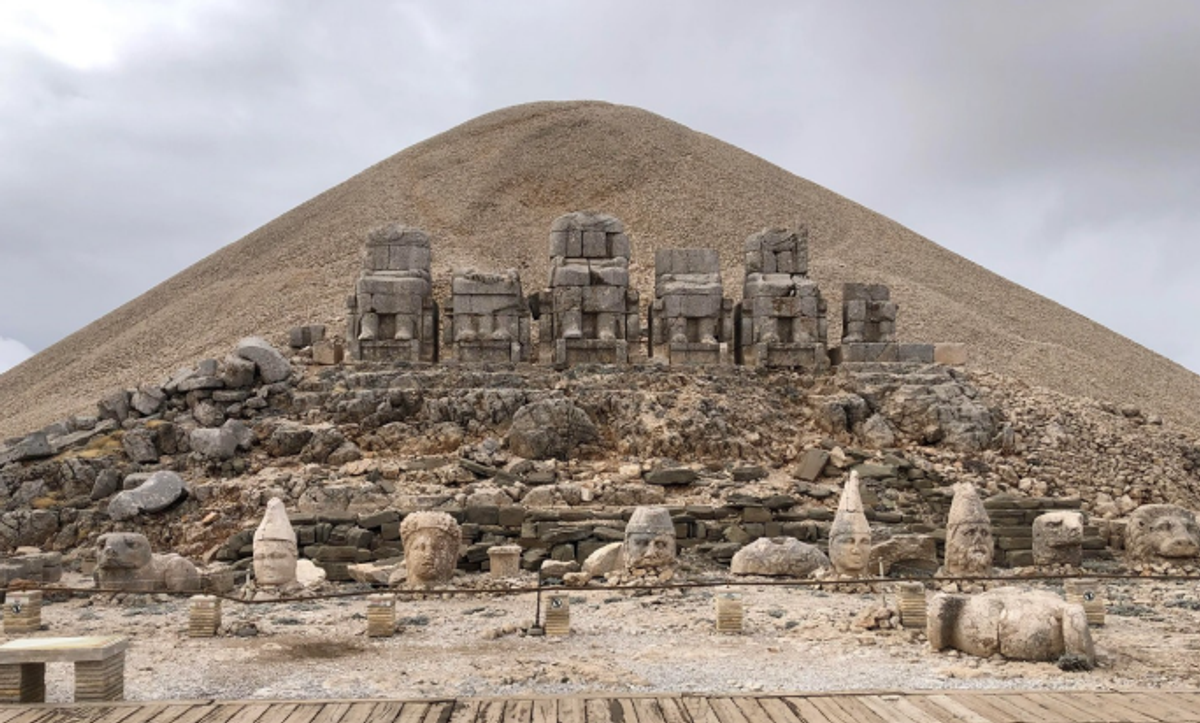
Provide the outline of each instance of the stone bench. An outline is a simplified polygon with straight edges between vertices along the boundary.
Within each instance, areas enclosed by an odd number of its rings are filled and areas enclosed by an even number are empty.
[[[88,637],[31,638],[13,640],[0,646],[0,703],[26,703],[45,702],[45,663],[70,662],[75,664],[75,702],[122,700],[124,695],[124,659],[129,640],[119,636],[94,636]]]

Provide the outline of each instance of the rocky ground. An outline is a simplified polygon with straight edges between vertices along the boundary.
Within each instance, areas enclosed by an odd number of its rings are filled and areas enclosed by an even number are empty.
[[[366,638],[365,597],[269,604],[224,603],[222,635],[213,639],[187,638],[188,603],[185,598],[131,596],[122,600],[89,596],[45,604],[42,635],[122,634],[132,638],[126,665],[126,697],[131,700],[217,698],[425,697],[571,693],[589,691],[738,692],[871,689],[990,688],[1112,689],[1200,686],[1200,590],[1194,582],[1121,581],[1105,586],[1108,608],[1105,627],[1093,628],[1099,666],[1091,672],[1063,672],[1051,663],[1028,663],[931,652],[922,632],[900,629],[866,630],[857,622],[865,611],[896,603],[890,591],[854,594],[812,589],[752,585],[738,588],[745,606],[745,633],[738,635],[714,633],[714,595],[727,591],[722,587],[657,592],[589,589],[570,591],[571,634],[566,637],[535,637],[523,633],[534,619],[534,594],[506,596],[471,594],[399,601],[397,609],[400,632],[392,639]],[[51,700],[68,699],[70,666],[48,666],[48,689]],[[456,585],[478,585],[481,576],[458,576]],[[63,583],[87,585],[86,580],[68,573]]]

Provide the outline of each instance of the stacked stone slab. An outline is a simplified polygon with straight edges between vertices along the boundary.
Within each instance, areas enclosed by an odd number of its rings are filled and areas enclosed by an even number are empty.
[[[808,255],[807,230],[802,228],[796,231],[785,229],[767,229],[748,237],[745,243],[745,274],[742,303],[735,309],[737,359],[739,363],[751,366],[795,368],[815,372],[827,370],[829,365],[827,350],[827,306],[816,283],[808,278]]]
[[[650,342],[649,355],[664,357],[673,365],[727,364],[732,362],[728,347],[733,338],[733,306],[731,300],[724,298],[718,251],[711,249],[659,249],[655,255],[655,297],[650,307],[648,318]]]
[[[368,236],[361,274],[356,283],[355,294],[348,298],[348,321],[347,340],[352,359],[383,361],[393,360],[435,362],[438,356],[437,333],[437,306],[432,296],[430,236],[423,231],[394,223],[372,230]]]
[[[897,343],[895,339],[895,327],[898,305],[890,299],[890,289],[882,284],[848,283],[843,285],[842,345],[833,352],[834,363],[853,362],[917,362],[932,363],[934,359],[934,344]]]
[[[452,280],[452,295],[445,331],[445,346],[453,351],[455,358],[462,362],[528,362],[531,356],[531,317],[528,305],[522,294],[520,277],[514,268],[502,273],[484,273],[469,269],[455,269]]]
[[[581,363],[629,363],[630,342],[636,343],[640,337],[639,296],[629,283],[630,242],[620,221],[611,215],[587,212],[575,212],[558,217],[552,224],[550,236],[550,287],[539,296],[539,342],[541,359],[563,367]]]
[[[5,635],[21,635],[37,632],[41,626],[42,591],[29,590],[31,591],[9,592],[5,604],[3,627]]]

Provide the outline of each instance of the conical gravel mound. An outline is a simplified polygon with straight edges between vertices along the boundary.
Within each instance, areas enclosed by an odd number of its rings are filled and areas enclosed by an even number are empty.
[[[0,437],[26,432],[72,413],[94,408],[94,401],[113,388],[156,380],[202,357],[224,355],[242,335],[259,334],[281,343],[289,326],[321,322],[340,334],[366,231],[394,219],[432,233],[434,274],[443,295],[452,265],[520,269],[527,292],[546,284],[548,225],[561,213],[583,209],[603,210],[622,219],[633,241],[635,280],[646,297],[652,290],[653,254],[658,247],[702,246],[720,249],[728,295],[740,295],[742,241],[762,227],[806,223],[810,230],[811,274],[830,300],[831,340],[837,338],[841,283],[851,280],[888,283],[899,306],[898,336],[904,341],[961,341],[969,344],[971,363],[1066,393],[1135,405],[1200,430],[1200,376],[1059,305],[985,270],[886,218],[738,148],[641,109],[595,102],[548,102],[518,106],[487,114],[408,148],[288,212],[0,376]]]

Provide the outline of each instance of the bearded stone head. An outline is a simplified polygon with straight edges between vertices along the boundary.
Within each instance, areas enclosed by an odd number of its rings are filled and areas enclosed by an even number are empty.
[[[637,507],[626,527],[622,553],[626,570],[643,569],[657,570],[672,567],[676,564],[676,548],[675,529],[668,510],[660,507]]]
[[[974,485],[961,482],[956,488],[948,518],[945,551],[945,572],[956,575],[986,575],[991,572],[994,553],[994,547],[990,519]]]

